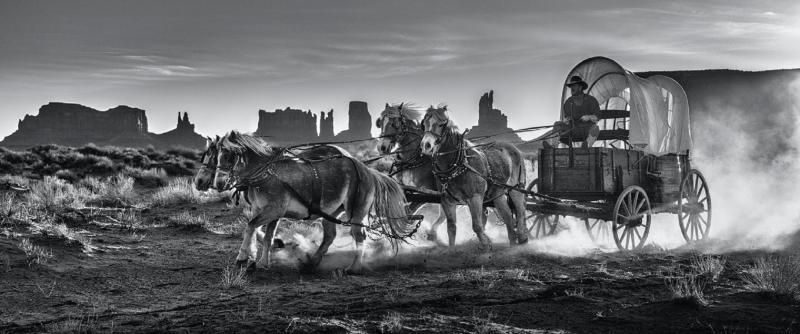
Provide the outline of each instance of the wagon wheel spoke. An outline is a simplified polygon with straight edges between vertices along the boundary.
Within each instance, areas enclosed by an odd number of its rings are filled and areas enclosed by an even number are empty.
[[[650,222],[650,207],[649,200],[646,193],[643,188],[636,186],[632,186],[625,189],[619,197],[614,208],[614,218],[612,230],[615,241],[619,249],[624,250],[632,250],[640,248],[644,243],[649,232]]]
[[[681,230],[686,241],[691,242],[701,240],[707,237],[710,228],[711,208],[711,200],[707,184],[701,173],[695,170],[691,170],[681,184],[681,199],[678,204],[678,208],[679,212],[678,217]]]

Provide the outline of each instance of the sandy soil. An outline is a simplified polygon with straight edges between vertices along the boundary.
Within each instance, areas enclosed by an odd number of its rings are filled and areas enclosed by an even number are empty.
[[[511,248],[498,242],[492,251],[480,252],[472,241],[450,249],[435,244],[403,252],[395,257],[376,254],[369,261],[370,270],[360,275],[344,275],[340,269],[351,257],[347,237],[336,241],[330,255],[316,272],[301,274],[293,264],[299,252],[291,247],[280,252],[283,260],[268,271],[260,270],[248,276],[249,286],[227,288],[221,284],[222,270],[233,263],[241,237],[198,226],[177,226],[164,223],[170,215],[185,211],[228,225],[235,221],[238,212],[219,203],[149,210],[141,214],[146,227],[134,230],[108,222],[97,221],[70,225],[91,239],[92,249],[42,237],[30,237],[35,244],[51,248],[55,258],[44,264],[28,264],[16,241],[0,235],[0,306],[0,333],[76,331],[87,332],[287,332],[560,333],[800,333],[800,303],[744,290],[741,272],[765,252],[753,251],[726,254],[727,264],[719,279],[708,283],[704,290],[706,303],[673,297],[667,285],[668,276],[690,267],[691,251],[653,249],[640,253],[589,252],[580,256],[558,256],[530,248]],[[289,230],[281,238],[291,240]]]

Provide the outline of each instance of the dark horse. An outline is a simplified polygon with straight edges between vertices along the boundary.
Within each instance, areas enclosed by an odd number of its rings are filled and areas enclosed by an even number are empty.
[[[257,258],[256,231],[261,225],[266,225],[261,257],[256,261],[257,265],[265,268],[269,266],[271,247],[279,218],[309,219],[320,217],[332,218],[343,214],[349,218],[345,221],[351,226],[351,233],[356,243],[356,255],[349,269],[356,272],[361,270],[367,226],[389,237],[392,241],[411,235],[416,229],[414,222],[408,218],[405,198],[401,187],[391,178],[367,167],[359,161],[345,154],[331,155],[322,154],[290,155],[284,148],[271,147],[256,137],[232,132],[216,143],[217,163],[214,183],[217,189],[234,188],[242,193],[254,213],[254,218],[249,222],[244,234],[237,261],[241,264]],[[335,225],[323,224],[323,240],[318,250],[309,260],[310,267],[318,265],[336,235]],[[371,214],[375,217],[371,225],[368,219]]]
[[[442,185],[442,207],[447,219],[449,243],[451,247],[455,243],[456,225],[456,208],[458,204],[467,203],[471,214],[473,230],[477,235],[482,246],[491,248],[491,242],[484,232],[486,214],[483,208],[484,203],[491,202],[507,227],[508,237],[511,244],[527,242],[527,230],[525,224],[525,198],[524,194],[510,187],[525,187],[524,161],[522,153],[513,145],[506,143],[495,143],[478,149],[466,140],[449,117],[446,106],[428,109],[422,123],[425,131],[421,143],[422,153],[433,157],[435,173]]]
[[[376,121],[376,125],[381,131],[378,149],[381,154],[386,155],[396,152],[397,158],[389,172],[401,184],[435,191],[439,191],[439,185],[433,173],[433,165],[431,157],[422,154],[420,144],[424,132],[420,123],[424,112],[412,108],[408,103],[404,103],[389,105],[388,102]],[[436,240],[436,230],[439,225],[444,222],[444,215],[440,211],[428,234],[428,240]],[[426,203],[415,203],[411,202],[410,211],[416,214]]]

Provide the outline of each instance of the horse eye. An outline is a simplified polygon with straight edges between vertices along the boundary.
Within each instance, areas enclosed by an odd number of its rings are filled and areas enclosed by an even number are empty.
[[[377,128],[381,128],[381,118],[377,118],[379,119],[376,119],[376,126]]]

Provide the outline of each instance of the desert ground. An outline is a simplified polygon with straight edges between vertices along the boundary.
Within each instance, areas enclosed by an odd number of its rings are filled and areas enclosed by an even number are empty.
[[[800,303],[798,293],[800,236],[787,236],[781,250],[744,249],[719,252],[727,241],[712,239],[701,244],[667,247],[654,243],[637,252],[619,252],[607,245],[592,245],[581,225],[565,220],[557,236],[531,241],[529,245],[511,247],[505,241],[505,229],[489,221],[494,245],[491,251],[480,251],[466,222],[460,223],[459,245],[452,248],[427,240],[427,222],[416,238],[395,253],[381,240],[370,241],[366,272],[354,275],[343,270],[351,261],[353,245],[344,226],[319,269],[302,271],[299,260],[320,241],[319,222],[283,221],[277,234],[286,246],[277,250],[272,268],[240,272],[234,264],[247,214],[224,193],[194,191],[189,176],[175,177],[160,171],[143,170],[95,177],[84,171],[72,178],[3,176],[0,211],[0,332],[150,332],[403,333],[800,333]],[[558,242],[559,235],[584,235]]]

